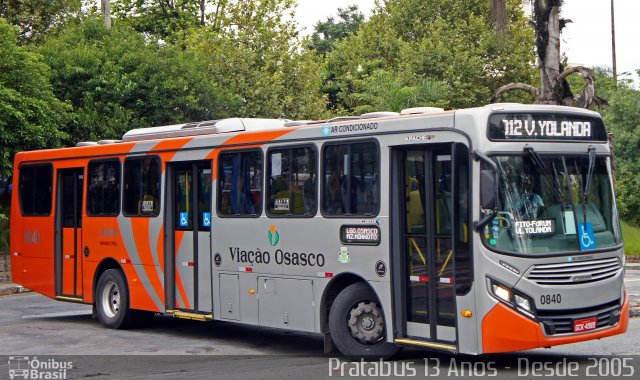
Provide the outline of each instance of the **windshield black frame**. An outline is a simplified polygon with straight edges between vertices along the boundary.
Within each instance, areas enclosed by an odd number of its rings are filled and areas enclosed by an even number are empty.
[[[588,254],[619,249],[622,245],[622,240],[611,167],[610,155],[596,155],[592,147],[583,153],[538,153],[528,145],[522,152],[492,153],[488,155],[498,166],[499,184],[498,211],[497,216],[479,231],[481,240],[486,248],[501,254],[531,258]],[[582,228],[583,238],[585,226],[592,229],[589,233],[598,243],[594,249],[579,243],[577,231]],[[504,168],[508,163],[514,168]],[[524,191],[525,186],[529,186],[528,191]],[[574,223],[574,229],[569,228]],[[527,184],[527,177],[531,183]]]

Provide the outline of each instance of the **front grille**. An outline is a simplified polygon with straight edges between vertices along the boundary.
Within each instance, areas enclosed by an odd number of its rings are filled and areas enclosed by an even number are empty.
[[[549,335],[571,333],[573,332],[573,322],[580,319],[593,317],[597,317],[597,321],[596,328],[606,327],[614,325],[619,321],[621,312],[621,305],[620,300],[590,308],[573,310],[566,310],[538,311],[538,320],[544,324],[545,332]]]
[[[588,283],[600,281],[614,277],[622,271],[622,266],[619,258],[609,258],[605,259],[593,260],[577,262],[535,265],[529,273],[526,278],[540,285],[568,285]]]

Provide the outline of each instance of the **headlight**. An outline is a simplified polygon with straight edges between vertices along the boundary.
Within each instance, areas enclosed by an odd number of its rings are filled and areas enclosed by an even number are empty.
[[[496,284],[492,284],[492,288],[494,295],[495,295],[506,302],[510,303],[512,302],[511,297],[511,291],[505,287]]]
[[[526,295],[518,291],[514,291],[508,287],[492,279],[489,279],[490,283],[490,290],[493,296],[497,298],[519,312],[535,320],[535,310],[532,299]]]
[[[530,312],[532,311],[531,306],[530,300],[517,294],[515,294],[515,300],[517,305],[523,309]]]

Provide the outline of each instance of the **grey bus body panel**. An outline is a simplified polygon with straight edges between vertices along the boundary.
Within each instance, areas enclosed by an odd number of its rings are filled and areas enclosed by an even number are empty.
[[[216,298],[220,300],[219,311],[215,314],[215,318],[219,319],[236,320],[240,320],[241,316],[240,309],[240,291],[239,274],[228,274],[224,273],[219,275],[219,287],[218,287],[220,296]]]
[[[198,243],[198,260],[196,267],[198,271],[198,309],[197,311],[205,313],[212,313],[212,278],[213,264],[211,258],[211,237],[209,232],[201,231],[197,233]]]
[[[176,293],[176,305],[182,309],[193,310],[195,303],[194,269],[193,254],[194,247],[193,240],[193,235],[187,230],[183,235],[175,257],[175,268],[177,272],[176,274],[184,290],[184,294],[178,290]]]
[[[259,325],[264,326],[293,329],[303,331],[315,331],[315,320],[317,316],[315,305],[313,298],[312,279],[301,279],[270,277],[258,277]]]

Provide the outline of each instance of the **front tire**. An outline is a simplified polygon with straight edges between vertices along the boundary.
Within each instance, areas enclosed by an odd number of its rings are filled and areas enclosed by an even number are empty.
[[[129,295],[124,276],[120,270],[114,269],[107,269],[99,278],[96,288],[96,305],[98,318],[103,326],[114,329],[126,329],[134,326],[139,319],[138,312],[129,308]]]
[[[389,358],[396,354],[400,348],[394,344],[386,342],[386,334],[384,313],[375,294],[367,284],[360,282],[350,285],[337,295],[331,307],[329,315],[329,329],[333,342],[343,355],[354,358]]]

